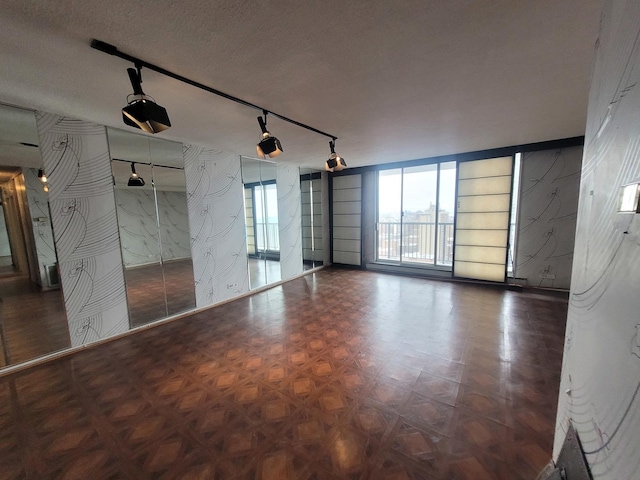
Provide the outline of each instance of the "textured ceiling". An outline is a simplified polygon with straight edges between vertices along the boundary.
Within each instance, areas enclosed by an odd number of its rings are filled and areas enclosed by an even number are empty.
[[[586,118],[588,87],[601,6],[600,0],[446,0],[367,0],[307,2],[279,0],[257,2],[248,0],[184,1],[65,0],[50,2],[30,0],[4,0],[0,20],[0,102],[62,114],[122,128],[120,110],[131,90],[126,72],[129,63],[89,48],[92,37],[103,40],[126,52],[339,137],[337,148],[351,166],[404,160],[583,135]],[[173,127],[157,137],[201,144],[252,156],[259,136],[257,112],[143,69],[143,89],[169,111]],[[268,129],[282,140],[285,152],[278,160],[320,167],[328,155],[328,139],[272,118]]]

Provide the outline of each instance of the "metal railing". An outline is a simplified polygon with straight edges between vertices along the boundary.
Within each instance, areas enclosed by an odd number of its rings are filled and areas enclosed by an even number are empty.
[[[440,265],[452,265],[453,257],[453,246],[454,226],[453,222],[440,222],[437,226],[432,222],[378,222],[378,260],[411,262]]]
[[[279,240],[279,227],[277,222],[257,222],[255,230],[256,242],[258,250],[263,252],[265,251],[278,252],[280,251]]]

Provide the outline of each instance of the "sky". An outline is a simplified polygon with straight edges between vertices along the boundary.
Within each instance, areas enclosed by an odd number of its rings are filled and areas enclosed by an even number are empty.
[[[379,211],[381,217],[398,216],[402,206],[405,211],[414,212],[420,210],[428,210],[431,203],[436,204],[437,174],[437,165],[427,165],[416,167],[409,167],[404,169],[404,185],[402,185],[401,169],[381,170],[379,177]],[[440,199],[440,209],[445,210],[453,214],[455,203],[455,184],[456,174],[455,161],[441,164]],[[402,189],[404,193],[404,198],[402,198]]]

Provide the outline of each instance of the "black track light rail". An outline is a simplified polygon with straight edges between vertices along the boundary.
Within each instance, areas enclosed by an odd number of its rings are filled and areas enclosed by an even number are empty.
[[[164,165],[154,164],[149,162],[145,162],[129,160],[114,158],[112,158],[112,161],[116,161],[126,163],[143,165],[154,166],[158,167],[165,168],[180,170],[184,170],[184,168],[183,167],[179,167]]]
[[[166,76],[235,102],[240,104],[260,111],[264,114],[270,114],[282,120],[308,130],[324,136],[329,137],[334,141],[339,137],[322,131],[257,105],[242,99],[205,85],[165,69],[161,67],[120,51],[115,46],[93,38],[91,42],[91,47],[102,52],[115,56],[134,63],[137,69],[144,67]]]

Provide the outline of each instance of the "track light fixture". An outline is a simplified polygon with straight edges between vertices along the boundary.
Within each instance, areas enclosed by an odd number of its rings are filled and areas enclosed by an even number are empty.
[[[283,151],[280,141],[268,132],[266,126],[268,112],[265,110],[263,111],[264,119],[261,117],[257,117],[262,133],[261,139],[257,146],[257,155],[264,159],[267,155],[271,158],[275,157],[281,154]]]
[[[40,181],[44,184],[45,184],[49,181],[48,180],[45,173],[43,169],[39,169],[38,172],[38,177]]]
[[[331,172],[344,170],[342,169],[347,166],[345,160],[335,152],[335,138],[329,142],[329,144],[331,153],[328,159],[325,164],[325,170]]]
[[[140,69],[144,67],[166,76],[247,107],[263,111],[264,121],[259,120],[263,135],[257,149],[258,155],[265,159],[265,156],[274,157],[282,153],[282,147],[278,139],[270,135],[266,128],[266,117],[268,113],[282,120],[318,134],[331,138],[335,141],[337,137],[333,135],[261,107],[248,101],[213,88],[126,53],[119,51],[117,47],[94,38],[91,42],[91,47],[104,53],[118,57],[134,64],[137,70],[129,69],[129,73],[134,91],[134,100],[143,105],[137,105],[134,109],[131,103],[123,110],[124,121],[128,125],[140,128],[151,133],[159,132],[171,126],[165,109],[156,104],[151,98],[144,95],[140,86],[141,80]],[[142,110],[145,104],[153,106],[145,108],[155,114],[144,114],[127,116],[126,110]],[[346,164],[338,162],[342,166]]]
[[[145,183],[144,179],[137,174],[135,168],[135,162],[131,162],[131,174],[128,181],[128,186],[131,187],[137,186],[141,187],[145,185]]]
[[[126,125],[138,128],[149,133],[157,133],[162,131],[168,129],[171,125],[166,109],[156,103],[152,97],[145,95],[141,87],[142,80],[141,73],[141,66],[136,63],[136,69],[128,67],[127,71],[133,88],[133,94],[127,95],[127,106],[122,109],[123,120]]]

